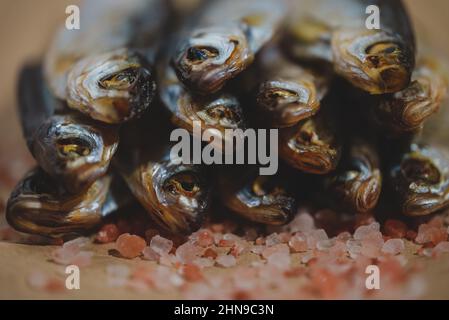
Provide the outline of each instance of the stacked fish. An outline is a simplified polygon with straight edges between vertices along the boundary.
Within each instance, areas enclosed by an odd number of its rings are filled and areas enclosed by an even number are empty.
[[[137,200],[154,223],[174,234],[188,234],[200,227],[204,219],[215,210],[223,210],[260,224],[279,225],[289,222],[300,203],[312,202],[319,206],[360,213],[392,210],[408,216],[430,215],[449,205],[449,156],[446,151],[445,109],[435,116],[446,94],[447,81],[441,64],[430,55],[416,57],[414,32],[401,0],[218,0],[200,1],[193,7],[178,6],[171,0],[86,0],[81,10],[81,28],[77,30],[60,29],[42,61],[25,67],[19,81],[19,112],[26,141],[39,166],[27,174],[12,193],[7,206],[7,218],[10,225],[22,232],[57,237],[90,232],[98,227],[106,216]],[[279,155],[282,160],[278,173],[272,176],[259,176],[257,166],[210,166],[180,163],[170,156],[170,131],[180,127],[195,135],[194,122],[201,122],[201,133],[211,129],[223,133],[226,129],[269,128],[279,129]],[[366,29],[366,7],[375,4],[380,10],[380,29]],[[212,203],[221,204],[211,211]]]

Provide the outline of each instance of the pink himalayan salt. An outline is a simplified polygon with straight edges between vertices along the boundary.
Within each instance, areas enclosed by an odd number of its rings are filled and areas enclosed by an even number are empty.
[[[216,263],[221,266],[227,268],[232,267],[236,265],[236,259],[234,256],[230,255],[219,255],[216,259]]]
[[[361,243],[362,245],[361,254],[367,257],[372,258],[376,258],[380,255],[384,242],[382,235],[380,232],[371,232],[364,237]]]
[[[320,251],[326,251],[332,248],[335,244],[335,240],[333,239],[327,239],[323,240],[319,240],[316,244],[316,248]]]
[[[159,259],[159,263],[160,265],[170,267],[177,264],[179,262],[175,255],[171,254],[162,254]]]
[[[355,259],[356,258],[361,254],[362,246],[361,242],[360,240],[350,239],[346,242],[346,246],[348,253],[349,253],[351,258]]]
[[[206,258],[208,258],[215,259],[218,255],[216,251],[212,248],[207,248],[204,252],[202,256]]]
[[[265,239],[263,237],[259,237],[255,240],[255,244],[258,245],[265,245]]]
[[[120,234],[118,227],[114,224],[104,224],[98,232],[95,238],[95,241],[99,243],[110,243],[116,241],[116,240]]]
[[[273,254],[278,253],[282,253],[289,254],[290,251],[288,245],[284,244],[279,244],[269,247],[267,247],[263,250],[262,255],[265,259],[267,259]]]
[[[208,230],[201,230],[197,232],[197,241],[198,245],[202,247],[206,247],[210,246],[214,244],[214,237],[212,233]]]
[[[250,247],[249,243],[243,240],[239,240],[241,241],[236,242],[233,247],[232,247],[230,252],[233,256],[237,257],[245,253],[248,253],[250,248]]]
[[[123,287],[127,282],[130,275],[130,270],[128,266],[124,265],[119,265],[113,264],[111,265],[107,265],[106,267],[107,281],[108,286],[113,287]]]
[[[264,250],[265,250],[265,246],[261,245],[255,245],[251,247],[250,251],[255,254],[260,255],[261,255]]]
[[[65,290],[64,280],[49,275],[43,272],[39,271],[34,271],[27,276],[27,282],[30,287],[43,291],[50,292],[60,292]]]
[[[292,232],[307,232],[313,230],[315,226],[313,217],[307,212],[303,210],[299,210],[299,212],[296,216],[287,226],[288,230]]]
[[[162,237],[158,235],[156,235],[151,239],[150,244],[150,248],[160,255],[168,254],[171,250],[173,247],[173,241],[170,240]]]
[[[191,263],[198,257],[202,254],[203,249],[194,245],[194,244],[190,242],[186,242],[177,248],[176,252],[176,256],[181,263],[185,264],[189,264]]]
[[[282,270],[288,269],[290,267],[291,259],[290,255],[288,252],[282,251],[278,251],[268,256],[267,261],[268,265],[274,266]]]
[[[265,238],[265,242],[266,246],[271,246],[276,245],[282,242],[278,234],[276,233],[272,233]]]
[[[355,240],[362,240],[370,234],[374,232],[379,232],[380,228],[380,227],[379,223],[375,222],[372,223],[368,225],[363,225],[357,228],[353,236]]]
[[[395,238],[403,238],[406,236],[407,230],[407,226],[404,222],[397,220],[393,219],[389,219],[384,223],[383,227],[385,235]]]
[[[295,233],[291,238],[289,242],[289,245],[291,249],[295,252],[305,252],[308,250],[307,239],[306,241],[306,236],[300,233]]]
[[[81,248],[91,241],[87,238],[76,238],[76,239],[69,241],[65,243],[60,247],[52,251],[51,256],[52,259],[55,263],[63,265],[76,265],[79,267],[84,267],[90,265],[93,252],[87,251],[81,251]]]
[[[140,255],[146,246],[146,241],[142,238],[136,235],[132,235],[128,233],[120,235],[116,242],[116,248],[121,255],[126,258],[134,258]]]
[[[287,232],[281,232],[279,235],[279,237],[282,243],[288,243],[291,238],[291,233]]]
[[[439,257],[444,254],[449,254],[449,243],[448,241],[444,241],[439,243],[433,248],[432,252],[432,256],[435,257]]]
[[[211,267],[215,264],[214,259],[208,258],[196,258],[193,262],[193,264],[201,268]]]
[[[311,249],[315,249],[318,242],[318,241],[322,240],[326,240],[329,238],[328,237],[324,229],[317,229],[307,233],[307,240],[308,248]]]
[[[193,282],[199,281],[203,279],[203,275],[201,269],[197,265],[189,264],[185,265],[180,268],[180,272],[184,279],[188,281]]]
[[[420,244],[433,243],[431,244],[436,245],[439,243],[447,240],[448,235],[446,229],[443,227],[438,226],[434,226],[430,224],[421,224],[418,229],[418,233],[415,239],[416,243]]]
[[[160,255],[150,247],[148,246],[146,246],[143,251],[143,258],[144,260],[153,261],[159,261]]]
[[[396,255],[401,253],[403,252],[405,248],[404,241],[401,239],[388,239],[384,244],[381,251],[386,254]]]
[[[346,232],[342,232],[337,235],[336,240],[346,242],[348,240],[352,238],[352,236],[349,232],[345,231]]]

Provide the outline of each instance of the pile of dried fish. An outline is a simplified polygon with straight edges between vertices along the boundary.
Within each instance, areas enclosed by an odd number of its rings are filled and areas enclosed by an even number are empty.
[[[299,203],[312,202],[319,206],[360,213],[391,210],[409,216],[429,215],[449,205],[449,156],[445,126],[449,120],[449,110],[440,110],[448,85],[443,65],[429,55],[416,57],[416,44],[412,25],[400,0],[222,0],[196,1],[194,6],[185,6],[162,0],[86,0],[81,9],[81,30],[60,30],[42,61],[24,67],[19,80],[19,112],[27,144],[38,165],[14,189],[7,205],[7,218],[11,226],[22,232],[58,237],[89,232],[100,225],[104,217],[136,201],[146,210],[154,223],[175,234],[188,234],[199,227],[211,211],[212,202],[223,204],[213,209],[236,214],[256,223],[275,225],[285,224],[291,219]],[[170,131],[178,127],[186,129],[193,135],[193,121],[200,121],[202,131],[223,132],[227,129],[263,128],[279,129],[279,153],[282,163],[276,176],[260,176],[256,166],[181,164],[170,156]],[[378,5],[381,15],[381,29],[369,31],[365,25],[367,5]]]

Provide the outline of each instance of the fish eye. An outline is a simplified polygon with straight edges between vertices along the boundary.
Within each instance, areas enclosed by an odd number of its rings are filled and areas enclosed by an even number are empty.
[[[192,63],[195,64],[199,64],[203,62],[208,59],[212,59],[218,56],[219,54],[218,50],[212,47],[190,47],[187,51],[187,60]]]
[[[130,88],[134,85],[138,78],[138,68],[134,67],[128,68],[107,76],[103,78],[99,81],[100,86],[104,89],[122,90],[126,90]]]
[[[413,181],[417,181],[430,184],[435,184],[439,182],[441,177],[440,172],[437,167],[434,166],[430,161],[423,159],[407,159],[402,165],[401,169],[403,174],[408,180]]]
[[[91,152],[90,147],[87,142],[77,137],[71,137],[67,138],[61,138],[56,141],[57,151],[64,157],[75,159],[79,157],[88,156]]]
[[[191,172],[182,172],[184,173],[179,173],[172,176],[164,183],[163,189],[167,192],[174,195],[181,195],[185,196],[192,197],[200,191],[200,184],[198,179],[195,173]]]

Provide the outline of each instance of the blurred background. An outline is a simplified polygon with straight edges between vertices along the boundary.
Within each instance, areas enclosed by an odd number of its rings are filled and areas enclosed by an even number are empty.
[[[16,96],[15,91],[18,74],[21,67],[27,60],[40,58],[48,45],[50,39],[56,29],[66,18],[65,9],[67,5],[80,3],[80,1],[72,0],[13,0],[2,0],[0,6],[0,43],[2,44],[0,64],[1,75],[0,82],[0,198],[7,196],[14,181],[18,179],[27,169],[31,165],[32,161],[26,150],[25,144],[21,136],[15,109],[16,103]],[[419,41],[430,47],[442,56],[449,58],[449,37],[445,34],[449,28],[448,14],[449,10],[449,0],[405,0],[419,37]]]

